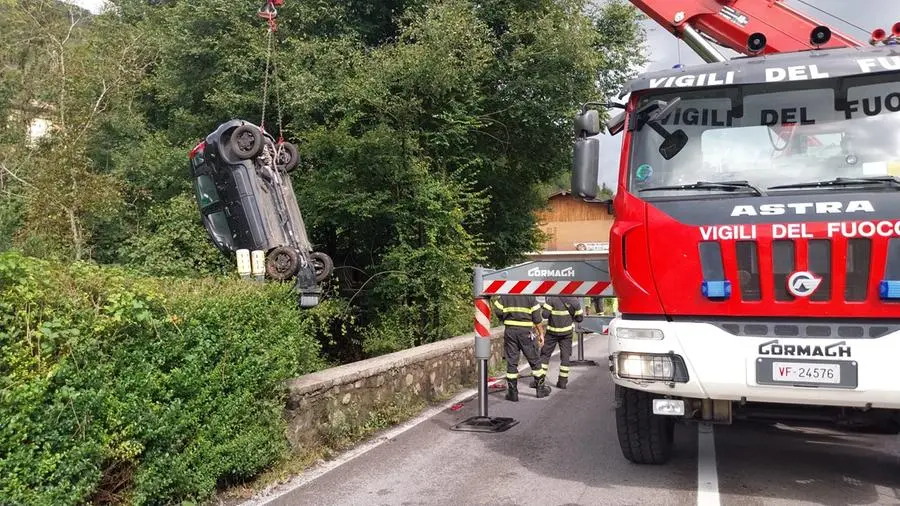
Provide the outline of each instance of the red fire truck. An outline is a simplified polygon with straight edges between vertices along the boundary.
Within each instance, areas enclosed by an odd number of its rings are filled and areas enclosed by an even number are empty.
[[[900,376],[895,375],[894,358],[900,358],[900,49],[900,25],[873,32],[871,45],[861,45],[772,0],[632,0],[698,52],[708,64],[640,75],[621,92],[626,104],[586,104],[577,118],[572,190],[580,198],[596,197],[602,109],[613,107],[624,109],[605,124],[609,133],[624,135],[613,209],[616,219],[610,233],[610,275],[621,311],[609,328],[610,371],[615,384],[617,429],[624,457],[639,464],[661,464],[670,457],[676,420],[729,424],[736,419],[819,422],[869,426],[891,431],[900,429]],[[734,59],[724,58],[710,39],[745,55]]]

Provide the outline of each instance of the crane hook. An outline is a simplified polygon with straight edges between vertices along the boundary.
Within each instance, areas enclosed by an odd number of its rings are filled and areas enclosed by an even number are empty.
[[[270,30],[273,32],[277,30],[277,24],[276,19],[278,14],[276,6],[277,7],[283,6],[284,0],[265,0],[265,2],[260,8],[257,13],[258,16],[266,20]]]
[[[271,20],[277,18],[277,10],[275,6],[274,0],[266,0],[262,7],[258,10],[257,15],[262,18],[267,20]]]

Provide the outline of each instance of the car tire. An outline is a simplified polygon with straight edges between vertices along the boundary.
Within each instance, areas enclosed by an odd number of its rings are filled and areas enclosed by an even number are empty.
[[[273,280],[282,281],[288,280],[296,274],[300,266],[300,255],[298,251],[292,248],[285,246],[280,246],[271,250],[266,256],[265,262],[267,275]]]
[[[664,464],[670,459],[673,446],[675,420],[670,417],[652,414],[652,394],[616,385],[615,389],[616,399],[616,417],[617,433],[622,453],[625,458],[633,463],[657,465]]]
[[[232,154],[239,159],[250,159],[258,156],[264,145],[263,136],[259,128],[249,125],[242,125],[235,128],[230,137],[228,142],[228,146]]]
[[[294,144],[287,142],[282,142],[278,147],[276,164],[279,170],[288,173],[294,170],[299,163],[299,153],[297,148]]]
[[[320,283],[324,281],[332,274],[334,266],[331,258],[327,254],[320,252],[312,252],[310,256],[315,272],[315,279],[316,283]]]

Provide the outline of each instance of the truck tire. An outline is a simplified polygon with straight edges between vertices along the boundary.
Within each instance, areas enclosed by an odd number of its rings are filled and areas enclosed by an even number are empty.
[[[312,252],[310,256],[315,272],[315,279],[316,283],[320,283],[326,280],[331,275],[334,267],[332,259],[326,254],[321,252]]]
[[[262,149],[264,144],[262,133],[259,128],[249,125],[241,125],[234,129],[229,139],[228,146],[233,155],[240,159],[248,159],[256,157]]]
[[[282,281],[288,280],[296,274],[300,265],[300,256],[298,251],[290,247],[284,246],[280,246],[271,250],[266,256],[265,262],[267,275],[273,280]]]
[[[616,420],[618,437],[622,453],[625,458],[633,463],[658,465],[666,463],[670,459],[674,440],[674,419],[666,416],[653,415],[652,410],[652,394],[615,385],[616,399]]]

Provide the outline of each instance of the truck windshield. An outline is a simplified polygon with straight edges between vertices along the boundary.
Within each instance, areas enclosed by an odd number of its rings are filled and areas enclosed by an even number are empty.
[[[787,185],[845,178],[870,178],[880,176],[900,176],[900,90],[897,83],[900,73],[841,80],[823,80],[688,91],[677,90],[641,97],[638,107],[650,100],[669,100],[681,98],[674,110],[658,122],[668,131],[684,130],[689,139],[687,145],[673,158],[666,160],[657,152],[664,138],[653,129],[644,126],[632,132],[629,174],[629,190],[646,198],[670,197],[746,196],[747,192],[698,188],[695,183],[744,182],[762,190],[783,191],[832,191],[854,187],[850,185],[835,187],[771,188]],[[896,185],[867,185],[866,190],[896,191]],[[689,185],[684,188],[658,189],[678,185]]]

